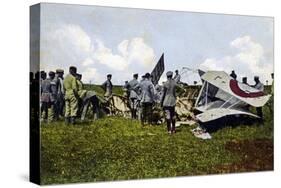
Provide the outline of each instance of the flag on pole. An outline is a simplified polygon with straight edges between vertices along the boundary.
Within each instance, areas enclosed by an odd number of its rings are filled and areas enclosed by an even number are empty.
[[[156,65],[151,73],[152,78],[152,82],[155,86],[157,84],[165,69],[164,62],[164,53],[163,53],[160,58]]]

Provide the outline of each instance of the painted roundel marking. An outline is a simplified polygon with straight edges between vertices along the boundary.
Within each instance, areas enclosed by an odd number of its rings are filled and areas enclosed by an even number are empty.
[[[237,81],[233,79],[231,79],[229,84],[230,84],[231,91],[235,94],[241,97],[246,98],[254,98],[262,96],[264,96],[264,92],[261,91],[255,92],[244,91],[244,90],[239,87],[241,86],[239,86]]]

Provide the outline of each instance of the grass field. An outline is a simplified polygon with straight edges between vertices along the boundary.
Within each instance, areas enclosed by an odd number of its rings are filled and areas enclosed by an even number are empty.
[[[269,170],[273,170],[273,124],[272,115],[268,113],[267,108],[265,108],[265,122],[263,126],[256,124],[248,125],[244,125],[240,122],[239,126],[229,126],[223,127],[212,133],[212,140],[202,140],[194,137],[191,133],[191,126],[182,126],[178,128],[176,135],[167,135],[165,125],[141,127],[140,122],[118,117],[107,117],[94,122],[81,123],[74,126],[67,126],[62,122],[41,125],[41,170],[42,184],[51,184],[83,182],[120,180],[195,175],[199,175],[219,173],[225,173]]]

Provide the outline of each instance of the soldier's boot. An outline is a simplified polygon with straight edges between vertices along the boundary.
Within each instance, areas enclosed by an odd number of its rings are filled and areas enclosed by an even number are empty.
[[[171,121],[168,119],[166,119],[167,126],[167,130],[170,135],[171,133]]]
[[[175,126],[175,119],[172,119],[172,133],[176,133]]]
[[[74,116],[73,115],[70,119],[70,123],[73,125],[77,122],[74,120],[76,120]]]
[[[70,117],[65,117],[65,124],[68,125],[70,124]]]

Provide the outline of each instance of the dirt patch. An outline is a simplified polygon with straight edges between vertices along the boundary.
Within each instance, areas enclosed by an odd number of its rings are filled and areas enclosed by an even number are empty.
[[[239,155],[241,160],[239,162],[226,165],[223,165],[215,167],[215,171],[221,173],[245,172],[260,171],[264,171],[273,170],[273,159],[274,157],[273,140],[269,139],[260,139],[256,140],[234,141],[228,142],[225,146],[226,150],[227,150]]]

